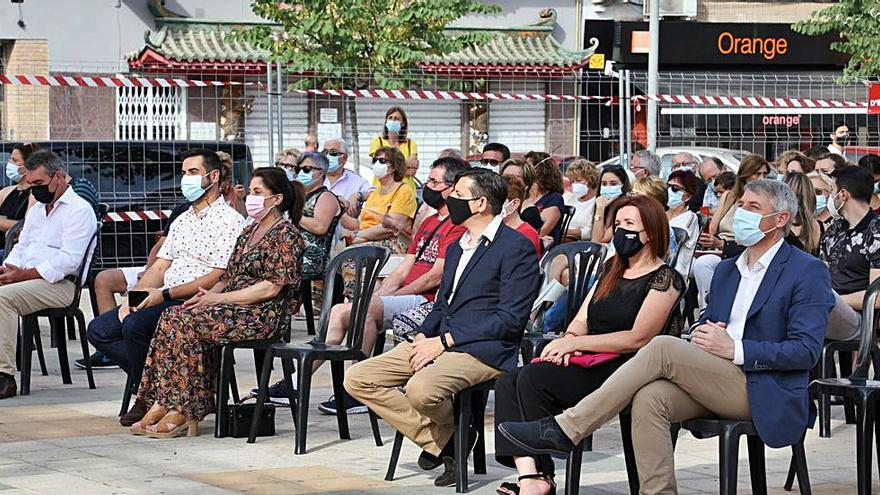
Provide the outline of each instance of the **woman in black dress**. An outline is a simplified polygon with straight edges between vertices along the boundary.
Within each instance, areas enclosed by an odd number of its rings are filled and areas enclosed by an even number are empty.
[[[5,168],[5,175],[11,184],[0,191],[0,261],[4,255],[3,248],[5,244],[5,233],[16,224],[23,219],[28,207],[30,196],[30,186],[25,179],[25,172],[24,163],[34,152],[39,150],[39,146],[32,143],[21,143],[13,146],[8,162]]]
[[[588,294],[587,299],[563,336],[549,343],[541,354],[541,362],[526,365],[498,379],[496,383],[495,426],[506,421],[529,421],[556,414],[575,404],[598,388],[616,370],[654,337],[664,331],[684,286],[684,281],[676,271],[663,262],[669,243],[669,228],[664,209],[656,199],[646,196],[625,196],[613,205],[615,255],[606,264],[604,273]],[[495,434],[496,458],[503,465],[516,468],[520,476],[518,485],[504,482],[498,490],[499,494],[545,494],[554,490],[554,464],[549,456],[534,456],[514,446],[501,435]],[[612,353],[620,355],[590,368],[569,363],[571,358],[592,353]]]

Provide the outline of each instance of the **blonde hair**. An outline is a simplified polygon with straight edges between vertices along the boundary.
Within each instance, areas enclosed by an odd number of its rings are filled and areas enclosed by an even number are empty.
[[[289,148],[280,151],[274,155],[274,160],[275,164],[285,157],[292,156],[296,162],[299,158],[302,153],[301,151],[295,148]],[[272,165],[274,166],[274,162]]]
[[[582,180],[586,182],[588,187],[592,190],[597,190],[600,176],[599,171],[594,163],[584,158],[579,158],[568,165],[565,172],[565,176],[571,180]]]
[[[217,151],[216,154],[221,163],[221,173],[220,182],[222,183],[230,179],[231,179],[232,172],[233,160],[230,154],[222,151]]]
[[[668,200],[667,185],[665,181],[655,176],[647,176],[649,177],[640,178],[635,181],[632,189],[633,193],[646,195],[654,198],[664,206],[667,205]]]

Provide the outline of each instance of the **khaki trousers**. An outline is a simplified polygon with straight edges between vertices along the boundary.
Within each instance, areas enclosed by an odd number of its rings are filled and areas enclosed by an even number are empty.
[[[429,453],[438,455],[454,433],[454,420],[451,396],[468,387],[496,378],[501,372],[468,354],[460,352],[444,352],[430,365],[413,374],[409,361],[411,346],[408,342],[402,342],[389,352],[366,360],[351,366],[345,376],[344,385],[349,394],[370,408],[397,430]],[[401,390],[399,386],[404,386],[405,392]]]
[[[34,279],[7,285],[0,286],[0,373],[14,375],[16,368],[16,346],[20,315],[27,315],[44,309],[65,307],[71,303],[74,296],[75,286],[73,282],[67,280],[63,280],[56,283],[50,283],[43,279]]]
[[[724,418],[746,420],[751,418],[748,402],[745,375],[740,366],[702,350],[694,345],[675,337],[658,336],[608,378],[600,388],[555,418],[567,436],[577,443],[614,417],[628,405],[632,403],[633,441],[642,494],[664,494],[677,493],[675,478],[673,450],[669,429],[671,424],[701,416],[714,415]]]

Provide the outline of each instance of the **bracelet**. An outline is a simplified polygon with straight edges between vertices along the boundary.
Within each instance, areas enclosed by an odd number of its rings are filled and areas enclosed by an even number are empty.
[[[572,331],[567,331],[563,334],[565,335],[569,335],[573,337],[579,337],[580,335]]]
[[[451,348],[448,343],[446,339],[446,334],[441,332],[440,337],[440,341],[443,346],[444,350],[448,351]]]
[[[166,288],[162,290],[162,294],[163,300],[164,301],[166,302],[171,300],[170,288]]]

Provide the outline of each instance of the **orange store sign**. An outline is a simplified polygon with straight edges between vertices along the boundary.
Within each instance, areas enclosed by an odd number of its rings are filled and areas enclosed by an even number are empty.
[[[779,55],[784,55],[788,53],[789,43],[787,39],[783,37],[743,37],[737,36],[728,31],[724,31],[718,35],[717,42],[718,51],[723,55],[754,55],[758,54],[768,61],[773,60]]]

